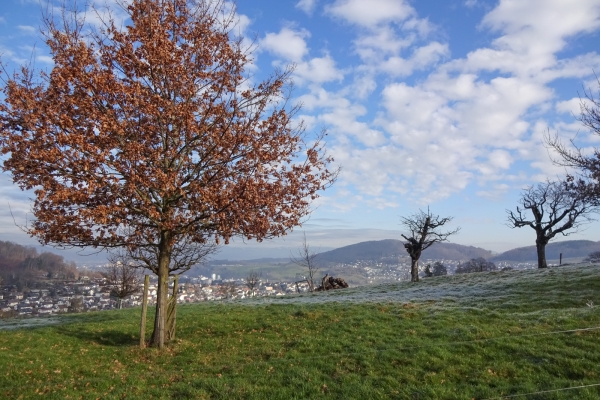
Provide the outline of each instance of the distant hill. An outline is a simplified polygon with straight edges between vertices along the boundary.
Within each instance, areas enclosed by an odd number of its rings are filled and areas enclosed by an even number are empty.
[[[559,259],[561,252],[564,258],[574,258],[587,257],[591,252],[600,251],[600,242],[596,242],[587,240],[572,240],[550,243],[546,247],[546,259]],[[535,245],[513,249],[493,257],[490,261],[496,262],[499,261],[508,261],[525,262],[537,260],[537,254]]]
[[[387,260],[392,261],[396,261],[399,256],[406,257],[407,253],[403,245],[403,241],[392,239],[362,242],[321,253],[317,256],[318,260],[326,262],[337,263],[351,263],[359,260],[368,261]],[[436,243],[423,252],[422,259],[442,259],[459,261],[479,257],[488,258],[492,257],[491,251],[471,246],[467,246],[451,243]]]

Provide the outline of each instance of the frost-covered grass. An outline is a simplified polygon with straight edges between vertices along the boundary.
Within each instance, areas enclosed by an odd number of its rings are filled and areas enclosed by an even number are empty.
[[[563,389],[600,383],[600,266],[571,266],[544,270],[472,274],[427,279],[417,284],[398,283],[282,298],[260,299],[239,303],[185,305],[179,308],[177,340],[164,351],[136,349],[139,309],[93,313],[67,318],[64,323],[45,327],[0,331],[0,398],[37,398],[40,392],[47,398],[148,398],[298,399],[315,398],[482,399],[544,391],[552,392],[518,397],[524,399],[600,399],[600,386],[567,390]]]

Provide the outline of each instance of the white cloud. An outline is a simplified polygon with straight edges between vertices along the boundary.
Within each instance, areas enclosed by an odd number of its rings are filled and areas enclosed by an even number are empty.
[[[43,56],[37,56],[36,59],[41,62],[44,63],[50,64],[54,64],[54,61],[52,57],[48,56],[41,55]]]
[[[506,169],[510,168],[513,159],[509,152],[502,150],[497,149],[491,152],[488,158],[489,162],[491,165],[500,169]]]
[[[26,34],[32,35],[36,33],[37,31],[37,29],[35,27],[26,25],[18,25],[17,28],[22,32]]]
[[[301,81],[306,81],[320,84],[336,80],[341,81],[344,75],[342,71],[338,70],[335,66],[335,62],[328,53],[323,57],[314,58],[306,62],[298,63],[294,72],[294,76],[298,78]]]
[[[300,0],[296,5],[295,7],[300,9],[306,13],[310,15],[314,10],[317,4],[318,0]]]
[[[557,112],[561,113],[565,113],[574,115],[578,115],[580,112],[581,98],[572,98],[572,99],[564,101],[557,102],[555,107]]]
[[[304,56],[308,53],[308,48],[304,38],[310,37],[310,33],[304,29],[296,31],[286,27],[281,29],[279,33],[268,33],[259,43],[259,48],[264,49],[274,54],[287,60],[296,62],[301,61]]]
[[[357,52],[364,61],[376,61],[387,55],[396,55],[403,49],[407,48],[415,42],[415,35],[406,35],[399,37],[391,26],[381,26],[358,37],[354,42]]]
[[[417,48],[413,53],[410,58],[406,59],[399,57],[391,57],[380,65],[378,69],[393,76],[409,76],[416,70],[423,69],[438,62],[441,58],[449,56],[449,49],[447,44],[442,44],[438,42],[432,42],[427,45]]]
[[[389,21],[399,22],[403,21],[414,15],[415,11],[405,0],[371,0],[367,1],[361,0],[336,0],[333,4],[326,7],[326,11],[330,14],[351,23],[366,27],[374,27],[383,22],[391,22]]]
[[[478,1],[476,0],[465,0],[464,5],[469,8],[471,8],[475,7],[478,3]]]

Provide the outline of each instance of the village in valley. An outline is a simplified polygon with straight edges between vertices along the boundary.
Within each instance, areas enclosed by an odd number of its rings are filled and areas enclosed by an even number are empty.
[[[99,273],[103,266],[92,268],[84,267],[76,280],[41,280],[30,288],[20,288],[16,285],[0,286],[0,316],[17,316],[24,317],[107,310],[111,309],[136,307],[142,304],[143,281],[137,283],[139,290],[120,299],[111,294],[113,285]],[[218,273],[210,276],[182,274],[179,279],[177,294],[177,302],[181,304],[208,301],[227,301],[269,296],[286,296],[310,292],[310,286],[306,276],[298,275],[294,279],[282,280],[259,279],[253,287],[249,287],[247,279],[222,278]],[[399,263],[393,264],[371,260],[348,263],[339,263],[319,273],[323,276],[332,271],[343,278],[343,270],[363,277],[363,285],[410,280],[410,260],[400,259]],[[454,274],[461,262],[453,260],[433,260],[427,259],[422,263],[424,267],[439,262],[446,266],[448,274]],[[496,268],[525,269],[535,268],[537,264],[528,262],[514,263],[501,262]],[[157,292],[157,283],[155,279],[150,281],[148,292],[148,303],[152,305],[156,304]],[[317,276],[315,280],[315,286],[320,285],[322,276]],[[173,293],[173,281],[169,286],[169,293]]]

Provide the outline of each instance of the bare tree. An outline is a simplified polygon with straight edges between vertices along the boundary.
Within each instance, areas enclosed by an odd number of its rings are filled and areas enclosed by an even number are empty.
[[[402,217],[401,222],[408,230],[408,236],[402,234],[401,236],[408,241],[403,245],[411,258],[411,282],[418,282],[419,278],[418,261],[423,251],[435,243],[440,242],[447,241],[448,237],[459,232],[460,228],[442,233],[441,229],[444,225],[452,221],[452,217],[448,217],[442,218],[438,215],[433,215],[428,208],[427,212],[420,210],[416,213],[407,217]]]
[[[303,236],[302,245],[300,249],[298,249],[297,256],[291,256],[291,262],[302,267],[306,269],[308,274],[308,280],[310,291],[313,292],[315,288],[314,285],[314,280],[317,274],[320,269],[315,259],[318,255],[318,251],[311,250],[309,245],[307,241],[305,232],[303,232]]]
[[[583,260],[585,262],[595,263],[599,263],[600,261],[600,251],[596,251],[589,254],[588,257]]]
[[[259,286],[262,274],[253,270],[252,269],[244,279],[247,287],[250,289],[252,298],[255,294],[255,289]]]
[[[143,270],[135,267],[135,266],[128,263],[128,259],[120,253],[112,253],[109,257],[109,263],[104,268],[101,274],[106,279],[111,290],[110,293],[111,297],[117,298],[118,308],[121,310],[123,299],[139,291],[139,286],[142,276]]]
[[[511,210],[506,210],[508,215],[508,226],[512,228],[531,227],[536,233],[536,246],[538,261],[538,268],[546,268],[547,264],[545,252],[545,248],[549,241],[559,233],[565,236],[578,231],[581,225],[591,221],[590,214],[597,211],[597,207],[591,200],[587,192],[575,190],[567,182],[553,181],[547,181],[528,188],[523,191],[515,213]]]
[[[226,299],[232,299],[236,297],[237,293],[237,286],[235,281],[230,281],[228,282],[224,282],[221,287],[223,295],[224,295]]]
[[[594,187],[598,196],[600,196],[600,188],[597,183],[600,183],[600,148],[594,148],[591,154],[576,145],[573,139],[570,142],[570,146],[561,141],[557,134],[553,135],[548,134],[544,139],[549,148],[555,150],[561,158],[552,160],[557,165],[577,168],[585,177],[589,178],[596,183]],[[594,95],[591,89],[586,89],[583,98],[580,98],[580,114],[577,119],[594,134],[600,136],[600,98]],[[600,79],[597,78],[598,87],[600,88]]]

